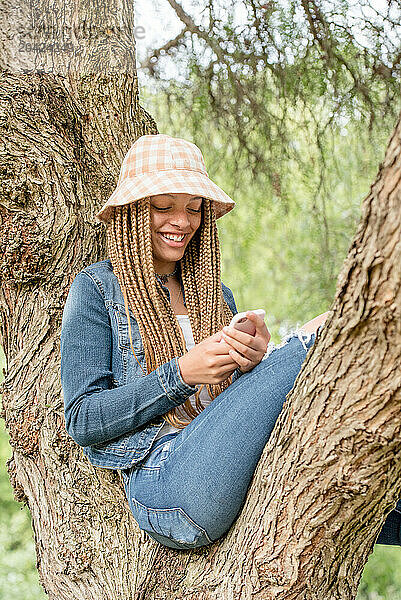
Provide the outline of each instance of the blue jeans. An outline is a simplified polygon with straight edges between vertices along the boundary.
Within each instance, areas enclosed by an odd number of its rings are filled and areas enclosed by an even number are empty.
[[[249,372],[244,374],[219,395],[184,430],[167,435],[156,441],[151,452],[142,464],[122,471],[125,489],[130,508],[140,528],[145,531],[154,539],[167,546],[178,549],[188,549],[212,543],[226,533],[237,517],[244,503],[252,476],[287,395],[293,387],[308,350],[315,342],[316,334],[292,333]],[[390,524],[394,535],[400,533],[396,525]]]

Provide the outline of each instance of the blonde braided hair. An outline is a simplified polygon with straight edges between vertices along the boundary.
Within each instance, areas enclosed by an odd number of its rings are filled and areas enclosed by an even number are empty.
[[[138,325],[143,344],[148,374],[162,364],[186,353],[186,345],[182,330],[167,298],[157,281],[154,273],[151,233],[150,198],[145,198],[134,203],[114,208],[112,217],[107,226],[107,244],[109,257],[124,296],[132,352],[137,359],[133,348],[128,303],[131,308]],[[201,224],[189,243],[181,260],[181,275],[189,317],[195,344],[214,334],[230,322],[233,314],[223,297],[220,276],[221,265],[219,241],[213,204],[209,199],[203,199]],[[164,420],[178,428],[183,428],[204,409],[199,397],[201,389],[205,386],[212,400],[231,384],[232,376],[218,384],[203,384],[195,393],[195,410],[188,398],[180,407],[189,418],[186,422],[180,419],[175,408],[163,415]]]

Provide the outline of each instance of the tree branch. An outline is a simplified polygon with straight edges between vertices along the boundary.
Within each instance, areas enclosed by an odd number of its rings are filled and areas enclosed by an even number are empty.
[[[169,54],[172,49],[179,47],[183,38],[185,34],[189,29],[185,26],[181,31],[174,39],[170,40],[165,44],[159,48],[148,54],[145,60],[140,63],[140,69],[148,69],[152,76],[156,76],[156,71],[155,69],[156,63],[160,56],[164,54]]]

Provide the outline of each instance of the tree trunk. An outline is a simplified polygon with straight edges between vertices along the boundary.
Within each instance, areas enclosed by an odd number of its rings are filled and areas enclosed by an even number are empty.
[[[44,53],[39,62],[9,49],[18,29],[8,8],[7,42],[1,37],[3,71],[0,81],[1,116],[0,277],[1,339],[8,366],[3,387],[3,411],[14,452],[8,468],[17,499],[26,503],[32,514],[40,579],[51,600],[167,600],[349,599],[354,598],[362,571],[382,523],[400,494],[400,382],[401,326],[400,267],[401,263],[400,220],[401,127],[398,123],[376,181],[364,205],[361,223],[340,275],[331,315],[320,339],[311,350],[260,461],[242,513],[226,537],[212,546],[188,552],[170,550],[142,536],[131,516],[118,472],[92,467],[65,431],[59,375],[59,337],[62,311],[71,281],[82,267],[105,257],[104,229],[93,216],[114,189],[123,156],[138,135],[158,132],[152,119],[139,105],[132,41],[133,19],[131,4],[116,5],[103,15],[84,14],[90,7],[66,2],[55,6],[52,16],[38,6],[41,21],[30,23],[37,39],[54,26],[54,16],[71,28],[75,52],[57,57]],[[77,39],[77,26],[92,21],[102,32],[111,30],[104,40]],[[22,15],[29,14],[27,6],[20,6]]]

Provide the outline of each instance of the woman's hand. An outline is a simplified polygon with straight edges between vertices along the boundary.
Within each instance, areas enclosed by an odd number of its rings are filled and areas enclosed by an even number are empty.
[[[220,343],[222,336],[222,332],[220,331],[215,334],[207,338],[192,348],[185,354],[178,358],[178,362],[182,377],[188,385],[195,385],[204,383],[215,384],[222,382],[230,376],[238,366],[236,361],[229,353],[230,347],[224,342]]]
[[[236,361],[241,372],[245,373],[253,369],[256,365],[260,363],[267,350],[267,346],[271,336],[262,317],[251,312],[247,312],[246,315],[255,325],[256,329],[255,337],[231,327],[224,327],[222,331],[222,336],[225,341],[231,348],[229,351],[230,356]]]

